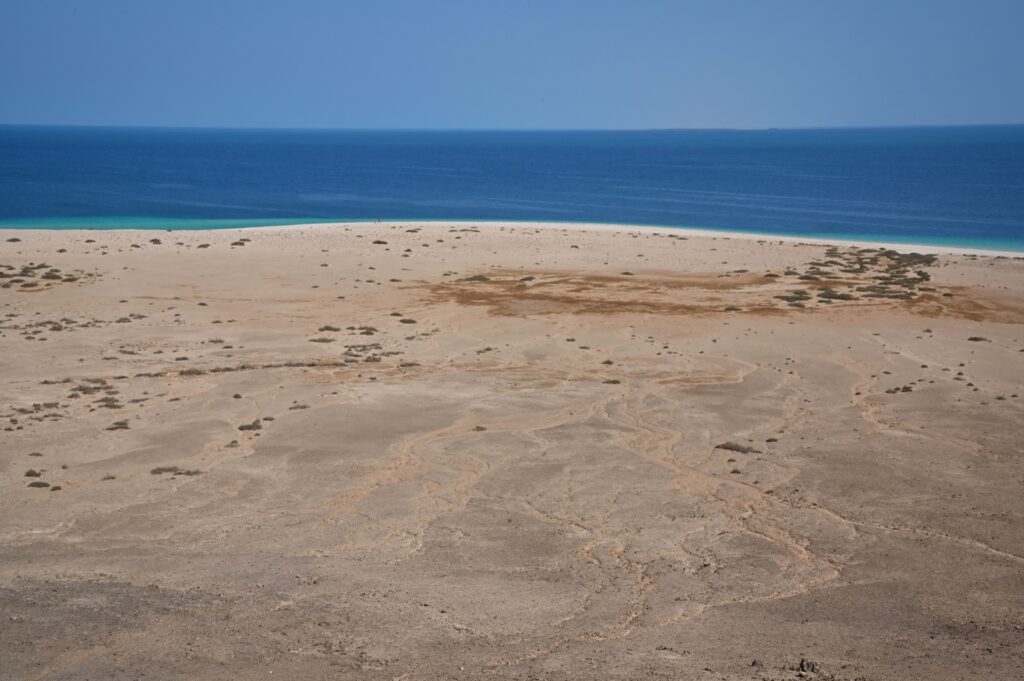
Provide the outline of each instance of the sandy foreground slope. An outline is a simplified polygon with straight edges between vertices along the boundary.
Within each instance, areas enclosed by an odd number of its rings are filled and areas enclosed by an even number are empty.
[[[1024,663],[1024,260],[960,255],[917,257],[855,248],[688,235],[679,231],[498,224],[435,223],[345,225],[203,232],[0,232],[0,679],[868,679],[1021,679]]]

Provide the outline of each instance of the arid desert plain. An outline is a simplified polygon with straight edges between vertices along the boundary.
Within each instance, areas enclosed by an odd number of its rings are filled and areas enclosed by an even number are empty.
[[[440,222],[347,224],[221,231],[0,231],[0,678],[5,680],[252,679],[617,679],[879,681],[1024,678],[1024,259],[807,243],[627,227]]]

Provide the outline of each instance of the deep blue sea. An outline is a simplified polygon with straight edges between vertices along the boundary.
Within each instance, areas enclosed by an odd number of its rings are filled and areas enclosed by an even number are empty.
[[[339,220],[514,220],[623,223],[707,228],[774,234],[1024,250],[1024,126],[732,131],[325,131],[0,127],[0,227],[189,229]]]

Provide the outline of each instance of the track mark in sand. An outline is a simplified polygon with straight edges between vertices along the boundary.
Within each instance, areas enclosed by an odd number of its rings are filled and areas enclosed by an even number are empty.
[[[872,426],[875,432],[939,442],[951,445],[974,456],[979,456],[983,448],[976,443],[942,434],[933,433],[905,423],[898,426],[880,419],[876,413],[885,403],[875,405],[870,402],[870,391],[878,382],[878,378],[872,376],[871,371],[859,363],[848,358],[833,358],[833,362],[858,378],[849,391],[851,404],[858,409],[861,418]],[[847,517],[819,503],[796,503],[784,497],[775,497],[776,501],[791,508],[804,510],[811,509],[859,531],[870,529],[892,533],[904,533],[947,541],[1016,562],[1024,562],[1024,556],[1019,555],[997,549],[983,542],[924,527],[912,527]]]
[[[85,660],[110,650],[108,645],[97,645],[81,651],[71,657],[52,664],[31,677],[28,677],[28,681],[40,681],[55,674],[70,668],[80,663]]]
[[[681,431],[652,425],[644,417],[646,398],[652,395],[653,391],[636,389],[627,381],[621,394],[601,407],[601,417],[633,432],[633,438],[622,444],[628,451],[675,473],[677,477],[673,484],[684,487],[691,493],[703,494],[709,501],[721,507],[734,509],[733,526],[735,531],[750,534],[783,548],[795,562],[805,564],[818,573],[815,577],[807,574],[790,587],[756,597],[742,596],[713,599],[707,602],[692,601],[685,616],[663,620],[666,625],[698,614],[709,607],[747,600],[770,600],[790,597],[822,586],[836,579],[840,572],[840,567],[812,554],[793,536],[773,524],[759,513],[758,504],[778,503],[762,490],[742,482],[712,475],[685,465],[672,457],[672,448],[684,437]],[[552,653],[567,642],[582,640],[605,640],[628,637],[632,632],[634,625],[646,611],[647,594],[656,587],[656,580],[647,574],[647,567],[643,561],[632,561],[629,568],[637,577],[636,593],[629,605],[629,611],[613,633],[605,634],[586,633],[562,637],[551,646],[516,659],[516,661],[529,661]],[[588,545],[587,559],[603,568],[608,566],[594,557],[593,550],[614,540],[605,537],[599,525],[584,528],[594,534],[594,541]],[[723,485],[743,491],[740,502],[717,495],[714,488]],[[542,512],[545,520],[564,523],[566,519]],[[617,543],[620,562],[625,547]],[[701,481],[697,488],[690,487],[688,481]],[[578,617],[560,620],[564,626]],[[687,549],[687,554],[696,555],[693,549]],[[611,409],[612,405],[620,405],[618,409]],[[743,378],[731,377],[738,382]],[[705,551],[713,542],[704,546]]]
[[[898,425],[880,418],[876,413],[882,408],[890,405],[881,395],[871,392],[879,380],[871,371],[855,361],[845,358],[833,359],[833,362],[861,379],[850,388],[850,400],[852,405],[858,409],[861,419],[872,426],[873,431],[899,437],[907,437],[950,444],[974,456],[982,455],[984,448],[977,443],[950,435],[932,432],[905,422]]]
[[[381,470],[365,486],[334,498],[327,504],[338,509],[320,518],[317,527],[341,523],[343,518],[361,515],[356,509],[359,503],[382,488],[422,478],[431,466],[425,459],[423,452],[426,448],[444,441],[489,434],[512,433],[530,433],[589,418],[604,398],[598,402],[567,407],[555,414],[489,423],[483,434],[476,431],[478,420],[462,418],[451,424],[404,440],[395,446],[396,460]],[[473,456],[478,465],[474,470],[464,469],[465,474],[457,481],[433,490],[424,488],[424,497],[435,503],[435,507],[425,512],[421,506],[410,525],[386,533],[371,545],[378,545],[401,536],[412,538],[413,546],[392,561],[404,560],[422,550],[424,533],[428,527],[441,517],[465,505],[470,498],[469,491],[493,465]],[[333,548],[342,551],[357,547],[350,542]],[[461,453],[456,456],[462,458],[469,455]]]
[[[792,508],[805,509],[810,508],[834,518],[838,522],[846,524],[860,531],[866,528],[888,533],[899,533],[919,536],[946,541],[960,545],[970,549],[979,550],[1010,561],[1024,563],[1024,556],[1000,550],[980,541],[924,527],[913,527],[862,519],[855,519],[841,514],[834,510],[823,505],[819,502],[797,502],[778,496],[779,501]]]

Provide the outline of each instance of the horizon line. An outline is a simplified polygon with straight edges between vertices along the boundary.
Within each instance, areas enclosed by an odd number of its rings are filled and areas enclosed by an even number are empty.
[[[861,130],[924,129],[947,128],[972,128],[1023,127],[1024,122],[985,123],[848,125],[741,127],[668,127],[622,128],[583,127],[579,128],[547,127],[530,128],[498,127],[323,127],[183,125],[88,124],[52,123],[18,123],[0,122],[0,128],[27,128],[173,130],[237,131],[332,132],[762,132],[795,131]]]

